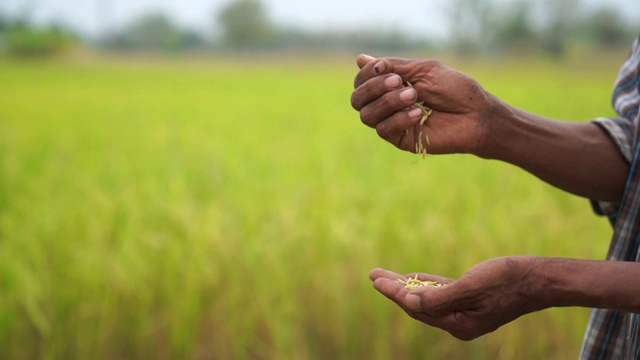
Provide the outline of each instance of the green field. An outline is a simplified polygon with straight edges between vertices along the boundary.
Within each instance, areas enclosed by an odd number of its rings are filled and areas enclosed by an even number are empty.
[[[512,166],[467,155],[421,157],[398,151],[361,123],[349,100],[356,68],[353,58],[298,58],[240,59],[76,59],[47,62],[0,61],[0,359],[564,359],[577,357],[589,311],[576,308],[554,309],[526,316],[474,342],[460,342],[446,333],[415,322],[372,289],[367,273],[379,265],[402,272],[421,271],[456,277],[480,261],[495,257],[520,254],[603,259],[612,232],[605,219],[594,215],[587,200],[569,196]],[[519,107],[551,117],[580,121],[612,113],[609,103],[612,84],[625,53],[603,60],[499,60],[455,63],[493,93]]]

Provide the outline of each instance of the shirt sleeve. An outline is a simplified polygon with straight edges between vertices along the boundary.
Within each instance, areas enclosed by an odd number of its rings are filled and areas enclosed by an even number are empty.
[[[631,163],[632,159],[632,153],[633,131],[634,125],[630,120],[620,117],[613,118],[598,118],[592,121],[598,125],[611,137],[621,154],[627,162]],[[606,215],[612,222],[616,218],[620,205],[619,203],[605,202],[592,200],[591,202],[594,210],[598,215]]]

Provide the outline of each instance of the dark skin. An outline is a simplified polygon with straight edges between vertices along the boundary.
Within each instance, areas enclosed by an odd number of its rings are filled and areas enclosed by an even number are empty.
[[[603,201],[620,202],[630,167],[609,136],[597,125],[591,122],[577,123],[549,119],[514,108],[488,93],[472,78],[435,60],[413,60],[393,58],[376,59],[362,54],[357,60],[359,68],[351,101],[365,125],[375,129],[380,137],[402,150],[415,151],[416,137],[421,131],[429,137],[428,153],[434,154],[468,153],[487,159],[501,160],[522,168],[548,183],[573,194]],[[463,340],[470,340],[488,333],[525,314],[556,306],[579,306],[640,312],[640,264],[627,262],[593,261],[525,256],[513,256],[489,260],[475,266],[456,280],[428,274],[417,274],[421,280],[437,281],[448,285],[440,288],[427,287],[409,291],[396,281],[416,274],[401,275],[387,270],[374,269],[370,276],[377,290],[393,301],[412,317],[426,324],[440,328]],[[421,112],[408,108],[418,100],[434,110],[426,123],[420,129]],[[413,85],[413,89],[403,85],[408,81]]]
[[[462,340],[471,340],[493,331],[523,315],[551,307],[578,306],[593,308],[611,308],[633,312],[640,312],[640,267],[637,263],[610,261],[596,261],[528,256],[512,256],[488,260],[475,266],[456,280],[428,274],[417,274],[419,279],[426,281],[437,281],[447,285],[442,287],[426,287],[409,291],[395,280],[416,276],[416,274],[401,275],[385,269],[375,269],[369,274],[376,289],[403,309],[409,316],[428,325],[440,328]]]
[[[357,60],[361,69],[355,80],[355,88],[351,101],[354,108],[359,111],[362,122],[368,126],[376,129],[381,137],[402,150],[415,151],[416,138],[419,133],[420,112],[415,113],[405,110],[417,100],[422,101],[434,110],[428,121],[423,126],[423,133],[429,136],[430,144],[427,152],[432,154],[470,153],[483,158],[501,160],[523,168],[550,184],[577,195],[604,201],[620,202],[629,170],[629,166],[622,156],[609,136],[596,124],[589,122],[578,123],[552,120],[511,107],[487,92],[472,78],[435,60],[375,59],[362,55]],[[410,81],[415,89],[402,88],[405,81]]]

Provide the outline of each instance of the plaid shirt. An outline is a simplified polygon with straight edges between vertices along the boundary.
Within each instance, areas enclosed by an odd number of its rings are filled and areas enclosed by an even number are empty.
[[[631,167],[622,201],[618,204],[593,202],[596,212],[608,216],[614,228],[614,233],[606,260],[619,261],[640,262],[640,133],[639,120],[640,96],[640,37],[635,41],[631,54],[620,70],[613,94],[612,103],[619,117],[612,118],[599,118],[594,121],[608,132]],[[640,314],[607,309],[593,309],[581,352],[581,359],[640,359]]]

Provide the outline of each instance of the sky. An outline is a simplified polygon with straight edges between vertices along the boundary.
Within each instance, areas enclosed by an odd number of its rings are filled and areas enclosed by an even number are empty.
[[[263,0],[271,20],[279,24],[315,30],[333,27],[345,28],[384,29],[397,29],[420,37],[441,38],[446,37],[451,27],[445,15],[446,6],[450,6],[450,0],[405,0],[393,2],[378,0]],[[197,30],[215,35],[214,21],[216,13],[232,0],[0,0],[0,12],[15,15],[28,8],[31,18],[42,23],[54,21],[65,24],[91,37],[111,28],[121,28],[136,18],[153,10],[158,10],[168,14],[179,24]],[[640,25],[640,0],[582,0],[585,4],[597,6],[605,4],[619,9]],[[500,0],[506,3],[510,1],[531,1],[529,0]]]

